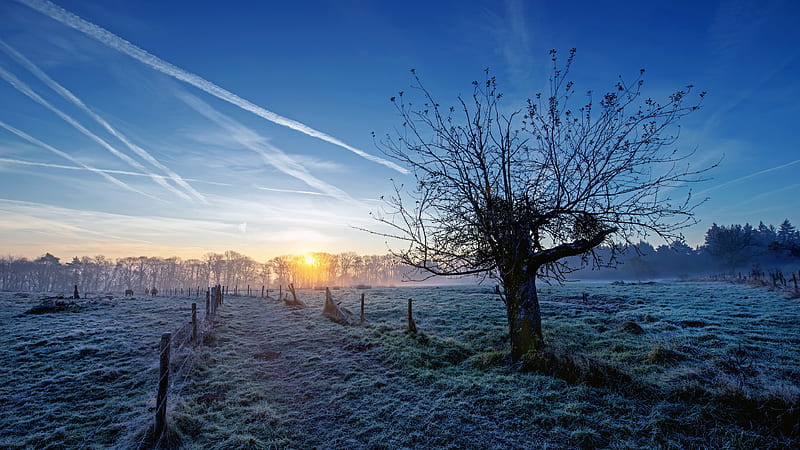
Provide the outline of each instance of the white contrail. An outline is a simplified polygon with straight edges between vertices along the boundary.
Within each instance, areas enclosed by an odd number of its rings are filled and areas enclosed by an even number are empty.
[[[78,107],[91,117],[111,134],[121,141],[130,149],[140,157],[154,166],[164,171],[170,178],[174,182],[182,187],[188,192],[204,203],[207,203],[204,197],[187,183],[177,174],[162,164],[151,155],[144,149],[132,142],[124,135],[113,127],[105,120],[91,109],[81,100],[70,91],[50,77],[31,61],[5,42],[0,39],[0,49],[2,49],[16,60],[54,91]]]
[[[286,189],[272,188],[260,186],[256,186],[255,185],[256,189],[273,192],[289,193],[306,195],[321,196],[330,196],[324,193],[319,192],[296,190]]]
[[[79,165],[85,169],[95,173],[105,178],[118,186],[136,193],[143,195],[152,199],[162,201],[160,199],[136,189],[106,173],[100,170],[82,163],[70,155],[47,144],[31,136],[26,133],[0,121],[0,127],[4,128],[14,134],[22,138],[35,145],[37,145],[50,151],[74,163]]]
[[[69,170],[84,171],[88,169],[82,167],[30,161],[16,159],[0,158],[0,163],[5,163],[21,165]],[[161,175],[156,175],[139,172],[135,172],[115,169],[103,169],[95,168],[94,172],[100,172],[110,174],[152,178],[154,176],[164,178],[169,178]],[[202,183],[220,186],[225,186],[229,187],[234,185],[230,183],[226,183],[190,178],[184,178],[184,180],[198,183]]]
[[[344,148],[366,159],[391,168],[407,175],[409,171],[390,161],[370,154],[347,144],[329,135],[294,120],[276,114],[250,102],[195,74],[186,71],[153,55],[103,28],[85,20],[74,14],[47,0],[16,0],[19,2],[67,26],[77,30],[97,40],[105,45],[115,49],[149,66],[158,71],[194,86],[218,98],[228,102],[274,123],[284,126]]]
[[[308,185],[336,198],[348,201],[353,201],[352,197],[342,190],[319,179],[310,174],[306,168],[281,150],[268,143],[262,136],[218,111],[195,96],[185,92],[177,92],[176,96],[198,112],[229,132],[231,137],[237,141],[243,146],[258,153],[266,163],[284,173],[302,181]]]
[[[143,165],[126,154],[118,150],[107,142],[87,129],[73,118],[60,110],[51,104],[35,92],[27,85],[11,73],[0,67],[0,76],[15,88],[33,100],[50,110],[79,131],[102,146],[113,154],[129,164],[142,171],[147,172],[147,169]],[[153,175],[151,178],[159,184],[183,198],[189,200],[189,196],[172,186],[163,179]]]
[[[758,172],[751,174],[732,180],[726,182],[703,190],[694,195],[699,195],[731,185],[778,170],[800,163],[800,159],[798,159],[785,164],[774,167],[762,170]]]

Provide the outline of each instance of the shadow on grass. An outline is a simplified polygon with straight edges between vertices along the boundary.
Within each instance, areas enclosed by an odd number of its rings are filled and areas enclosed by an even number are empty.
[[[625,372],[613,365],[581,353],[571,353],[559,348],[549,348],[544,350],[528,353],[523,356],[518,365],[520,372],[532,372],[561,379],[571,384],[577,384],[584,383],[592,387],[605,388],[611,389],[634,384],[633,379]]]

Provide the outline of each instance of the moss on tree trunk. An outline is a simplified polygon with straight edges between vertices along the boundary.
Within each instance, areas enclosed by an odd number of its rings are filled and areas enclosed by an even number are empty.
[[[543,346],[541,316],[541,312],[536,290],[535,275],[521,282],[518,287],[506,288],[506,302],[512,359],[517,360],[530,351],[540,350]]]

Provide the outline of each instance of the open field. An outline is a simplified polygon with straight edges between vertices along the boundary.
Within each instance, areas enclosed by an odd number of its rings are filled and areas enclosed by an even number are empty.
[[[324,291],[298,291],[310,308],[289,307],[276,300],[228,296],[217,316],[215,328],[193,354],[194,369],[179,379],[171,403],[169,445],[181,448],[408,448],[423,447],[462,448],[689,447],[776,448],[800,446],[800,387],[800,304],[765,290],[726,283],[665,283],[613,286],[608,283],[570,283],[564,286],[540,285],[546,339],[550,352],[514,365],[508,362],[504,307],[489,287],[393,288],[332,291],[340,304],[357,313],[359,294],[366,293],[366,324],[347,328],[321,317]],[[152,420],[160,333],[174,330],[189,318],[189,298],[96,299],[80,311],[27,315],[21,314],[39,301],[4,293],[0,321],[0,387],[0,447],[136,447]],[[415,337],[405,332],[406,299],[414,298],[414,316],[420,332]]]
[[[0,442],[1,448],[70,448],[84,445],[100,447],[108,446],[143,426],[144,415],[154,404],[158,365],[158,346],[161,333],[175,330],[190,317],[190,304],[186,299],[143,297],[128,299],[91,294],[89,299],[77,300],[78,308],[63,312],[36,314],[23,314],[27,310],[37,305],[44,294],[15,294],[3,293],[0,302]]]

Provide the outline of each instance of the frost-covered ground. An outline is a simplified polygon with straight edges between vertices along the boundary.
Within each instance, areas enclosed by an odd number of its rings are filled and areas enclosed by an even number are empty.
[[[38,314],[23,314],[40,303],[40,299],[54,294],[28,294],[0,293],[0,448],[107,448],[141,433],[153,414],[147,411],[154,406],[158,364],[158,349],[161,333],[174,331],[190,318],[191,307],[188,299],[153,297],[122,298],[96,294],[76,301],[77,307],[67,311]]]
[[[800,303],[762,289],[724,283],[664,283],[618,286],[607,283],[578,283],[540,287],[546,337],[551,358],[514,365],[508,361],[504,307],[488,287],[430,287],[332,291],[341,304],[357,314],[359,294],[366,293],[366,325],[345,327],[321,317],[324,291],[298,291],[310,308],[301,309],[273,300],[229,296],[219,311],[215,329],[195,352],[194,368],[171,401],[169,445],[187,448],[452,448],[705,447],[759,448],[800,446],[797,424],[800,377]],[[0,447],[46,446],[129,446],[139,441],[152,416],[158,337],[186,320],[190,299],[108,300],[79,312],[19,316],[33,300],[5,296],[3,300]],[[406,299],[413,297],[418,336],[405,334]]]

